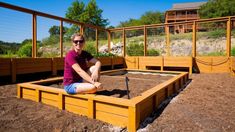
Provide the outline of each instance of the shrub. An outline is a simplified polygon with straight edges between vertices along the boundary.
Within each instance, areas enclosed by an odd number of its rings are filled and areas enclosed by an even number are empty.
[[[147,51],[147,55],[150,56],[159,56],[160,54],[158,50],[152,49],[148,49]]]
[[[45,38],[42,40],[42,45],[50,45],[59,44],[60,40],[60,36],[58,35],[52,35],[52,36]]]
[[[235,47],[232,47],[231,52],[231,56],[235,56]]]
[[[93,55],[97,54],[96,53],[96,49],[94,45],[94,43],[87,41],[85,46],[84,49],[86,51]]]
[[[226,30],[224,29],[216,29],[216,30],[208,32],[208,37],[210,38],[214,38],[225,37],[226,35]]]
[[[23,57],[31,57],[32,55],[32,44],[30,43],[26,43],[28,44],[25,44],[21,47],[20,47],[18,52],[17,53],[18,56]]]
[[[144,54],[144,45],[142,44],[132,44],[134,43],[130,44],[127,46],[127,55],[132,56],[143,56]]]
[[[114,54],[110,53],[98,53],[93,55],[96,57],[105,57],[116,56]]]
[[[224,52],[211,52],[207,54],[203,54],[206,56],[225,56],[227,54]]]

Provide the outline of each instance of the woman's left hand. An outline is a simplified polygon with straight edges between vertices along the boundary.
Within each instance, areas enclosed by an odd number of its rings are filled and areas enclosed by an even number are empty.
[[[95,72],[92,73],[91,77],[94,82],[97,82],[98,80],[98,76],[99,78],[98,74],[99,73],[95,71]]]

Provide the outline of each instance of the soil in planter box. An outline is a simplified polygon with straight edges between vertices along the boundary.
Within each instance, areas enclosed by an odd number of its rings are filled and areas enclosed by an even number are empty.
[[[129,81],[128,82],[129,94],[130,98],[132,98],[140,95],[147,90],[152,88],[159,84],[164,82],[174,77],[173,75],[169,74],[162,75],[158,74],[145,73],[145,74],[140,73],[136,73],[132,72],[134,73],[130,73],[119,75],[112,75],[114,76],[106,75],[101,75],[100,82],[102,83],[103,89],[97,92],[96,94],[101,95],[111,96],[119,98],[128,98],[127,91],[126,81],[126,77],[128,77]],[[60,88],[64,88],[63,87],[60,82],[60,84],[55,84],[49,86]]]

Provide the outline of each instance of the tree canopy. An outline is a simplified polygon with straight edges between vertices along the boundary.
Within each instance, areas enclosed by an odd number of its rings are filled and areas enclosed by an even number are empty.
[[[127,21],[121,22],[120,23],[118,26],[118,27],[122,27],[135,26],[142,25],[153,24],[164,23],[164,13],[162,13],[158,11],[152,12],[154,11],[149,11],[144,14],[138,19],[132,19],[132,18]]]
[[[102,16],[102,14],[103,10],[98,7],[95,0],[90,0],[88,4],[86,6],[85,3],[81,1],[75,0],[72,4],[68,9],[66,12],[66,18],[74,20],[85,23],[90,24],[92,24],[98,26],[105,27],[109,24],[108,19],[104,19]]]
[[[235,15],[235,1],[233,0],[209,0],[206,4],[202,5],[199,11],[200,17],[203,18],[211,18],[218,17],[231,16]]]

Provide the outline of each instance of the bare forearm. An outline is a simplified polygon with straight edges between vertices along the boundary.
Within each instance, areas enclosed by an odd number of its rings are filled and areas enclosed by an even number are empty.
[[[99,71],[101,66],[101,62],[99,61],[98,60],[95,64],[96,69],[95,70]]]

